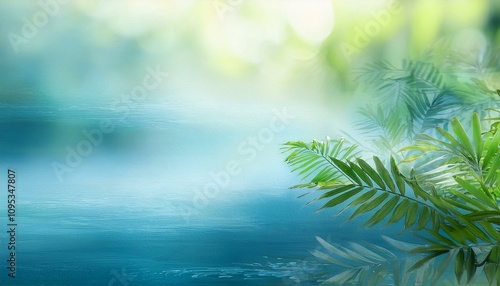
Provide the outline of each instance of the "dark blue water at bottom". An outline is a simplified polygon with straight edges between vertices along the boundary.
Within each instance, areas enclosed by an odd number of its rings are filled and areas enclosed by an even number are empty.
[[[357,227],[358,222],[343,224],[344,218],[332,218],[334,212],[329,210],[316,214],[312,213],[319,205],[303,207],[304,201],[285,196],[263,196],[259,199],[236,204],[229,209],[225,206],[225,211],[233,214],[227,217],[223,212],[219,218],[207,209],[205,215],[193,216],[189,222],[178,216],[164,216],[162,211],[144,200],[128,207],[119,203],[107,204],[72,203],[69,207],[62,197],[39,203],[34,198],[19,206],[20,211],[18,222],[17,278],[6,280],[6,272],[1,279],[11,285],[315,285],[320,273],[326,269],[324,264],[310,254],[309,250],[320,249],[315,237],[319,236],[336,244],[343,244],[349,241],[366,242],[383,244],[379,234],[396,235],[396,230],[362,230]],[[130,198],[120,198],[124,202],[138,201]],[[215,205],[213,212],[219,211]]]

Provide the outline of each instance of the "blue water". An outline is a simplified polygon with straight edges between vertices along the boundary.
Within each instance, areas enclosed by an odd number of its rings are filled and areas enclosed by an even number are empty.
[[[38,285],[104,285],[114,276],[111,270],[133,276],[130,285],[239,285],[243,283],[249,285],[312,285],[321,263],[313,258],[307,251],[318,247],[315,236],[321,236],[337,243],[362,240],[380,243],[378,236],[349,225],[339,225],[341,220],[335,220],[326,214],[312,214],[312,208],[303,209],[298,201],[286,196],[278,198],[264,196],[260,199],[236,205],[230,210],[217,210],[231,213],[231,217],[208,218],[186,222],[178,217],[165,216],[140,199],[128,197],[105,204],[98,205],[90,201],[80,204],[60,199],[40,203],[32,200],[18,206],[22,213],[20,217],[18,262],[19,266],[17,282],[34,283]]]
[[[234,285],[300,285],[307,285],[315,280],[314,276],[321,267],[320,261],[316,261],[307,251],[318,247],[315,236],[328,237],[337,243],[360,240],[379,241],[377,237],[348,224],[341,226],[341,220],[334,220],[329,213],[313,214],[314,208],[303,208],[301,202],[290,196],[276,197],[266,195],[254,200],[223,208],[217,207],[213,212],[222,212],[219,216],[209,214],[207,218],[194,218],[187,223],[182,217],[162,214],[161,209],[157,209],[154,202],[138,197],[101,198],[101,202],[89,200],[83,202],[68,196],[42,200],[42,195],[24,199],[19,205],[18,252],[19,267],[16,282],[37,285],[104,285],[115,276],[111,271],[123,272],[134,277],[129,285],[209,285],[213,284]]]
[[[17,173],[17,278],[9,280],[5,266],[0,272],[0,283],[10,285],[316,285],[318,279],[339,270],[314,258],[308,251],[321,248],[315,237],[319,236],[337,244],[365,241],[382,244],[381,233],[396,237],[400,229],[394,228],[367,230],[358,228],[362,221],[345,222],[345,216],[335,218],[332,210],[314,213],[321,204],[304,205],[315,196],[296,199],[303,191],[286,189],[299,182],[284,163],[278,144],[293,139],[308,140],[333,133],[332,123],[319,123],[312,128],[302,119],[314,115],[313,106],[289,106],[297,120],[275,135],[252,160],[237,152],[238,146],[267,125],[276,105],[248,107],[222,104],[206,108],[187,102],[166,101],[139,107],[110,134],[70,173],[65,174],[62,181],[58,180],[51,165],[54,161],[61,162],[65,160],[67,146],[76,146],[82,139],[81,130],[95,128],[103,118],[115,120],[117,115],[105,105],[0,105],[2,113],[1,132],[10,136],[1,138],[1,173],[12,167]],[[219,193],[208,199],[202,207],[196,207],[194,201],[197,193],[211,181],[209,173],[222,171],[230,160],[240,162],[241,171]],[[2,262],[7,258],[6,234],[3,230],[0,237]],[[6,201],[1,200],[0,210],[5,211]],[[6,223],[5,215],[0,221],[2,229]]]

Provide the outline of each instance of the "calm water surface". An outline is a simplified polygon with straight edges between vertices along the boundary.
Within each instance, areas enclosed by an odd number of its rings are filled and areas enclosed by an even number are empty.
[[[194,102],[166,101],[135,107],[126,118],[105,104],[56,106],[43,102],[38,105],[0,105],[1,113],[0,132],[10,136],[1,138],[2,169],[14,168],[18,174],[17,279],[8,281],[6,269],[2,267],[1,281],[10,285],[314,285],[325,266],[310,254],[309,250],[320,249],[315,237],[319,236],[339,244],[351,241],[381,243],[380,234],[396,235],[397,230],[388,229],[369,231],[358,228],[359,221],[344,223],[344,217],[333,219],[334,211],[314,212],[320,204],[303,205],[313,197],[298,199],[301,190],[287,190],[288,186],[299,182],[284,164],[278,144],[293,139],[307,140],[333,134],[336,125],[314,118],[318,112],[313,106],[286,106],[295,118],[254,151],[254,156],[240,152],[239,147],[261,132],[284,105],[242,105],[222,103],[210,106],[198,105]],[[113,132],[105,135],[101,143],[74,168],[59,181],[52,166],[54,162],[64,163],[70,148],[75,148],[84,139],[82,131],[95,129],[103,119],[111,119],[117,127]],[[230,161],[238,162],[240,172],[213,196],[199,200],[200,193],[213,179],[211,175],[224,171]],[[2,245],[0,254],[6,258],[8,253]],[[0,243],[5,244],[6,237],[3,233]],[[244,145],[248,152],[251,145]]]

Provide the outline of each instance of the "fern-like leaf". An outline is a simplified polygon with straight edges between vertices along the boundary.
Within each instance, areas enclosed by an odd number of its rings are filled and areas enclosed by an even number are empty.
[[[311,187],[335,181],[342,177],[341,173],[332,163],[330,157],[342,158],[346,159],[351,158],[358,154],[356,145],[345,146],[345,139],[335,140],[331,140],[327,137],[326,141],[321,141],[313,140],[310,144],[299,141],[286,142],[282,148],[282,152],[289,154],[284,161],[294,168],[292,171],[297,171],[302,179],[310,179],[310,183],[305,185],[299,185],[299,187]]]

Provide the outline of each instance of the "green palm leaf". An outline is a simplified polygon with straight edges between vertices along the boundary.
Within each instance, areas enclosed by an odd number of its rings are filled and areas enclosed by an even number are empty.
[[[323,249],[311,251],[311,254],[320,260],[343,268],[344,270],[333,276],[327,276],[319,281],[323,284],[330,285],[346,285],[350,284],[359,285],[387,285],[391,281],[396,285],[406,285],[409,280],[409,273],[406,271],[410,266],[402,267],[400,265],[408,265],[407,259],[400,259],[397,255],[387,249],[377,245],[368,243],[361,244],[350,242],[347,247],[343,246],[334,245],[319,237],[316,237]],[[396,242],[402,245],[407,245],[414,248],[414,245],[401,242]],[[420,277],[414,278],[416,282]]]
[[[387,274],[392,271],[395,285],[405,285],[409,275],[415,275],[415,284],[431,280],[434,285],[449,268],[453,267],[457,282],[472,283],[477,275],[483,272],[490,285],[500,285],[500,131],[499,110],[485,107],[498,107],[498,91],[491,89],[485,75],[494,70],[499,72],[500,53],[489,52],[477,58],[478,63],[452,63],[445,57],[440,67],[427,62],[403,61],[399,67],[383,61],[367,66],[358,78],[363,84],[364,91],[378,99],[378,104],[359,111],[364,120],[358,121],[357,129],[367,135],[360,141],[355,134],[345,134],[373,154],[382,154],[368,161],[360,157],[356,145],[346,146],[344,140],[330,140],[305,143],[299,141],[286,143],[282,151],[287,154],[286,162],[307,182],[296,187],[314,188],[321,193],[311,202],[324,201],[320,209],[340,208],[339,214],[347,210],[352,211],[348,219],[366,216],[363,226],[371,227],[384,223],[388,225],[399,223],[404,231],[411,231],[427,245],[406,247],[405,251],[417,256],[395,264],[396,259],[381,248],[352,244],[348,247],[334,246],[323,240],[317,239],[328,252],[314,251],[312,255],[346,269],[336,275],[323,279],[324,283],[373,285],[384,282]],[[449,66],[457,69],[450,72]]]
[[[285,160],[289,165],[293,167],[293,171],[298,171],[299,175],[302,179],[311,178],[309,187],[319,185],[322,183],[331,182],[343,177],[339,171],[331,162],[330,157],[346,159],[351,158],[357,154],[357,146],[355,145],[345,146],[345,140],[330,140],[328,137],[326,141],[317,141],[315,140],[308,144],[300,141],[293,141],[285,143],[282,148],[283,153],[287,153],[288,155]]]

